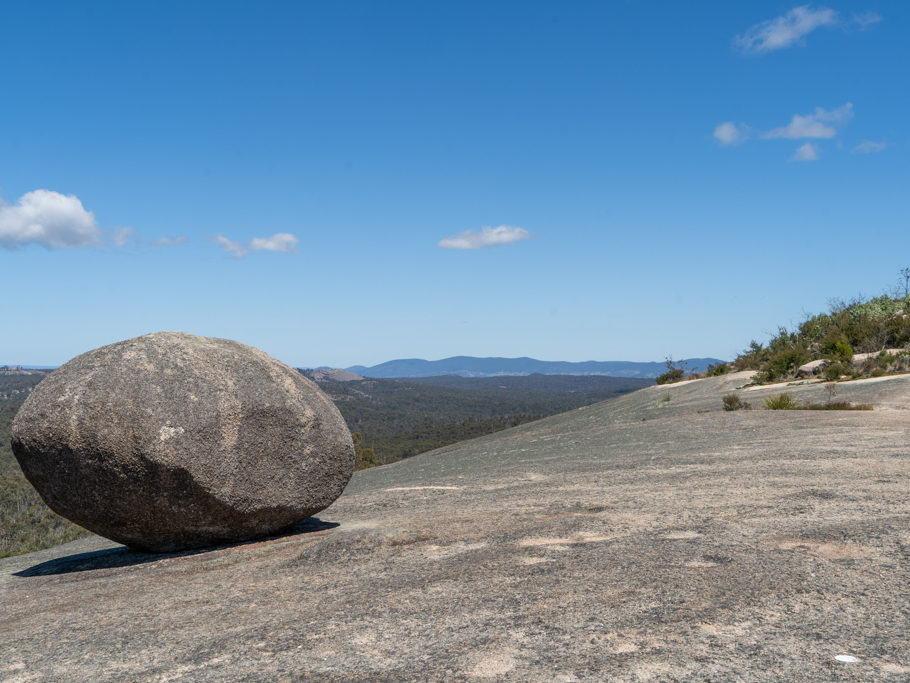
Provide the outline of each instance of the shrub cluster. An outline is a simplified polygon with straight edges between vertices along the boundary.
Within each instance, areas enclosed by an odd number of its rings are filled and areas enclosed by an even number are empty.
[[[764,399],[765,407],[770,410],[871,410],[874,408],[869,404],[854,404],[843,401],[829,401],[822,404],[818,404],[809,402],[803,403],[796,401],[790,393],[784,393]]]
[[[767,409],[772,410],[787,410],[798,409],[800,406],[790,393],[784,393],[764,399],[764,402]]]
[[[737,394],[729,394],[722,397],[724,411],[735,411],[743,409],[747,410],[751,409],[751,405],[747,402],[742,400]]]
[[[675,364],[671,356],[666,359],[667,371],[656,378],[655,380],[658,385],[668,384],[678,382],[685,378],[685,361]]]
[[[685,371],[681,368],[674,368],[660,375],[655,379],[656,383],[660,385],[674,383],[683,380],[685,376]]]
[[[731,366],[726,363],[720,363],[716,364],[710,364],[706,371],[706,376],[721,376],[731,371]]]
[[[866,375],[880,369],[882,373],[910,369],[910,350],[906,359],[885,354],[862,368],[854,368],[851,362],[854,353],[867,353],[889,348],[910,348],[910,296],[899,298],[884,295],[867,301],[857,300],[849,303],[839,302],[833,304],[829,312],[809,317],[794,332],[782,327],[766,346],[753,340],[748,348],[740,353],[732,365],[737,370],[759,370],[756,380],[760,382],[771,382],[792,378],[800,366],[813,360],[828,359],[833,362],[823,371],[826,378],[836,379],[842,376],[855,376]]]
[[[816,404],[810,403],[799,407],[800,409],[811,410],[853,410],[864,411],[873,410],[873,406],[870,404],[860,403],[862,404],[854,404],[847,402],[841,401],[839,402],[831,402],[820,404]]]

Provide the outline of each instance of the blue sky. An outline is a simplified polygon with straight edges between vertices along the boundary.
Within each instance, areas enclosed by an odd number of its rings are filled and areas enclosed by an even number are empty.
[[[0,267],[6,287],[0,363],[55,365],[94,347],[163,328],[236,339],[298,366],[372,364],[399,357],[528,356],[552,360],[662,360],[666,355],[731,357],[750,342],[827,307],[829,299],[878,294],[896,285],[899,270],[910,264],[910,92],[906,78],[910,8],[901,3],[449,2],[0,3],[2,90],[0,99]]]

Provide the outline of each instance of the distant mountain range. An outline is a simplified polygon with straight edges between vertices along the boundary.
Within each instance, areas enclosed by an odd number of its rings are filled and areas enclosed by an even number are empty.
[[[654,378],[666,371],[666,364],[662,362],[594,361],[579,362],[543,361],[525,357],[519,358],[483,358],[464,356],[458,356],[440,360],[406,359],[393,360],[370,367],[356,365],[345,369],[364,377],[385,378],[430,377],[444,375],[456,375],[464,377],[489,377],[539,374],[552,375],[594,375],[637,378]],[[710,365],[725,362],[715,358],[693,358],[683,360],[687,372],[700,372]]]
[[[25,368],[21,366],[14,366],[4,365],[0,367],[0,376],[16,376],[39,375],[46,375],[48,368]]]

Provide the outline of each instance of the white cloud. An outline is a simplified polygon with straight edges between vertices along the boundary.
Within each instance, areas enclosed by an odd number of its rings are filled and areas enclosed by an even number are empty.
[[[124,247],[129,242],[136,239],[137,235],[136,231],[129,227],[124,227],[115,231],[112,236],[115,246],[120,247]]]
[[[214,236],[214,241],[221,246],[223,250],[237,258],[241,258],[251,251],[271,251],[287,253],[296,253],[299,239],[288,233],[278,233],[270,237],[264,238],[256,238],[244,243],[233,241],[220,234]]]
[[[296,245],[300,242],[294,235],[287,233],[278,233],[268,238],[255,238],[251,240],[249,248],[254,251],[271,251],[287,253],[297,253]]]
[[[216,243],[220,245],[225,252],[231,254],[237,258],[241,258],[246,255],[248,249],[240,243],[231,240],[219,233],[213,238]]]
[[[811,143],[808,142],[798,147],[794,154],[790,157],[790,161],[797,161],[804,162],[817,160],[818,156],[818,148]]]
[[[853,21],[862,29],[864,29],[881,21],[882,21],[882,17],[876,13],[872,11],[860,14],[853,13]]]
[[[11,249],[31,243],[41,244],[47,248],[79,248],[96,244],[102,236],[93,214],[85,210],[80,200],[74,195],[65,195],[52,191],[41,189],[24,194],[15,204],[6,204],[0,198],[0,247]]]
[[[503,225],[496,227],[483,227],[481,231],[467,230],[457,234],[443,238],[438,243],[438,248],[469,250],[510,243],[530,238],[531,234],[523,228]]]
[[[753,54],[767,52],[788,47],[801,41],[803,37],[820,27],[835,25],[838,21],[837,11],[824,7],[813,9],[806,4],[794,8],[784,15],[762,22],[751,27],[743,34],[734,38],[734,44],[744,52]]]
[[[886,142],[863,141],[851,150],[854,153],[870,154],[882,151],[888,146]]]
[[[828,111],[820,107],[816,108],[813,114],[803,115],[794,115],[791,121],[788,125],[774,129],[762,136],[767,139],[783,138],[788,139],[813,138],[832,138],[837,134],[838,128],[846,124],[853,116],[853,105],[849,102],[839,108]]]
[[[168,236],[164,236],[156,240],[153,244],[157,246],[168,246],[185,244],[189,242],[189,238],[185,235],[175,236],[176,237]]]
[[[714,131],[714,138],[722,145],[727,146],[739,144],[746,140],[749,136],[749,130],[747,126],[743,125],[738,126],[732,122],[725,122],[718,125]]]

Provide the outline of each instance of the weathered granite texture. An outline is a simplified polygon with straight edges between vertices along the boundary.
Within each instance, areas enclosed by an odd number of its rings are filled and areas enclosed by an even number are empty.
[[[77,356],[43,380],[24,403],[13,424],[12,448],[27,478],[53,510],[92,531],[140,550],[167,551],[247,539],[278,531],[326,508],[339,496],[353,473],[354,457],[350,434],[338,410],[315,384],[263,352],[237,342],[164,331],[120,342]]]
[[[0,560],[0,681],[324,681],[709,682],[907,682],[910,674],[910,375],[839,383],[837,400],[874,404],[874,411],[764,411],[762,399],[785,390],[803,401],[826,402],[829,393],[822,384],[736,389],[749,380],[739,373],[641,391],[356,474],[338,501],[293,533],[261,542],[166,555],[137,553],[94,536],[45,551]],[[734,391],[753,403],[753,411],[724,412],[721,397]]]

